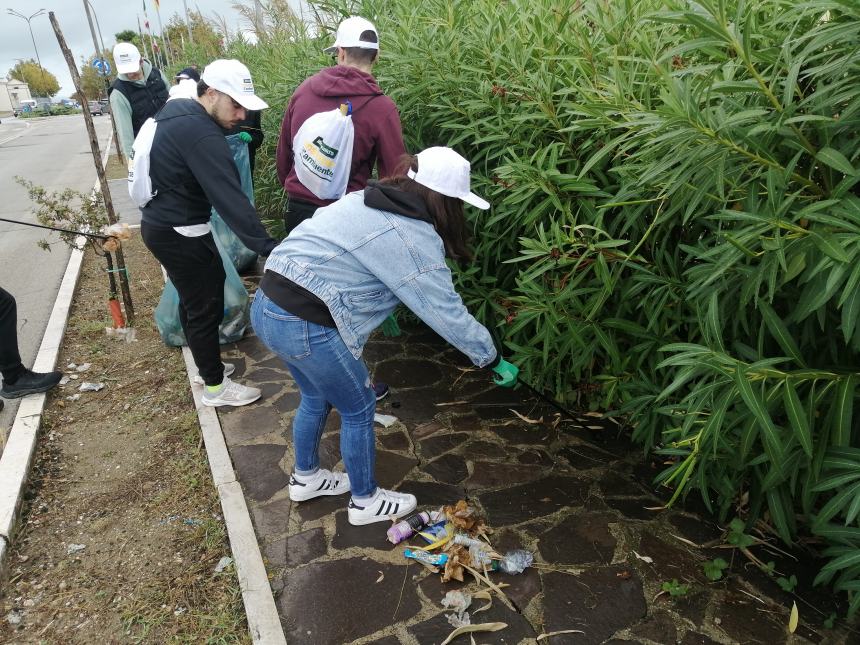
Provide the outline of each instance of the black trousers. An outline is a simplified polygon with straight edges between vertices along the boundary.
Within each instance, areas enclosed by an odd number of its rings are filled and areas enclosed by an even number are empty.
[[[223,379],[223,365],[220,354],[219,327],[224,315],[224,286],[226,276],[221,258],[211,233],[198,237],[186,237],[169,228],[157,228],[144,221],[141,226],[142,237],[147,247],[161,263],[178,292],[180,321],[198,370],[206,385],[219,385]]]
[[[289,198],[287,211],[284,215],[285,227],[285,236],[290,234],[291,231],[303,221],[310,218],[320,206],[300,199]]]
[[[0,287],[0,371],[3,375],[4,381],[10,382],[16,380],[24,370],[19,352],[17,338],[17,310],[15,298],[8,292]]]

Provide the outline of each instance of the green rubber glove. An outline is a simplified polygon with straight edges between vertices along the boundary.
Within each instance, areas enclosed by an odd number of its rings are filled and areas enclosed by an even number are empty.
[[[393,314],[384,320],[381,327],[384,336],[389,337],[396,337],[401,335],[401,331],[398,324],[396,319]]]
[[[497,365],[492,369],[495,374],[493,378],[495,384],[502,387],[512,387],[516,384],[519,371],[519,368],[513,364],[503,359],[501,359]]]

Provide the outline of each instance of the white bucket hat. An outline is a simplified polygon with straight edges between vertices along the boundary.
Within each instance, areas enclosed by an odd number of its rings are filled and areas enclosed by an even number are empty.
[[[418,164],[418,171],[408,170],[407,176],[422,185],[444,195],[457,198],[484,211],[491,206],[488,202],[470,191],[470,163],[464,158],[452,149],[447,147],[430,147],[417,154]]]
[[[331,46],[322,50],[326,53],[335,53],[338,48],[350,48],[352,47],[379,50],[378,33],[374,25],[369,21],[361,17],[353,16],[342,21],[337,30],[335,43]],[[360,35],[366,31],[372,31],[377,37],[377,42],[369,42],[360,40]]]
[[[116,44],[113,50],[113,56],[119,74],[135,73],[141,70],[141,55],[136,46],[131,43],[122,42]]]
[[[269,107],[267,103],[255,95],[254,86],[248,68],[238,60],[232,59],[218,59],[207,65],[200,79],[208,86],[229,96],[243,107],[249,110],[258,111]]]

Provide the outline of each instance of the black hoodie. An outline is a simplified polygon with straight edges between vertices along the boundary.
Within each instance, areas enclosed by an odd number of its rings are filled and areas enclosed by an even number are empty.
[[[247,247],[261,255],[268,255],[278,243],[267,234],[260,222],[255,209],[242,190],[239,175],[223,130],[198,101],[191,99],[173,99],[166,104],[154,118],[158,124],[150,154],[150,176],[156,196],[142,209],[142,219],[150,225],[161,228],[170,228],[209,222],[212,206]]]

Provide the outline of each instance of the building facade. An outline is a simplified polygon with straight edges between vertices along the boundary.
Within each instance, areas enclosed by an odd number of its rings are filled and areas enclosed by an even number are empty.
[[[22,100],[28,100],[32,99],[28,84],[13,78],[0,78],[0,115],[10,113],[15,109],[19,108]]]

